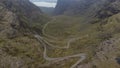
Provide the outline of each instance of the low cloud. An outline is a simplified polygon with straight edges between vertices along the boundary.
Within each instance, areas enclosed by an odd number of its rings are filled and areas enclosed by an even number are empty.
[[[35,5],[43,7],[55,7],[56,5],[56,3],[43,2],[33,2]]]

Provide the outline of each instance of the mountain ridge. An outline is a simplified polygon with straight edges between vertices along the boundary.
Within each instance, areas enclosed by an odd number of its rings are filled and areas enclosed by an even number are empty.
[[[107,10],[114,14],[115,12],[110,11],[111,8],[112,10],[116,11],[117,14],[120,10],[119,7],[119,5],[120,1],[118,0],[98,0],[100,1],[96,0],[90,0],[92,1],[86,0],[58,0],[57,5],[54,12],[55,12],[55,15],[64,14],[69,15],[73,15],[88,16],[93,16],[94,17],[98,15],[99,14],[98,18],[99,16],[100,18],[100,13],[101,15],[102,16],[101,12],[102,14],[102,12],[108,15],[105,16],[107,16],[112,15],[107,13]],[[119,8],[116,8],[117,7]]]

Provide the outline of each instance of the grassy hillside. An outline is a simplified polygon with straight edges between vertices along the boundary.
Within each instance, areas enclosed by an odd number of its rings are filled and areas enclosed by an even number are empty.
[[[98,48],[99,47],[103,48],[106,47],[107,43],[106,45],[101,45],[102,42],[108,40],[112,38],[116,38],[114,39],[117,40],[116,37],[119,38],[119,25],[120,27],[119,20],[120,15],[119,13],[105,19],[99,20],[101,21],[95,21],[99,19],[96,19],[92,20],[88,22],[89,21],[84,21],[87,19],[80,17],[73,17],[67,16],[61,15],[63,16],[56,16],[56,17],[52,19],[54,20],[50,22],[44,30],[45,34],[46,35],[48,36],[47,41],[55,46],[63,47],[68,45],[67,44],[68,39],[75,38],[77,37],[78,39],[79,37],[81,38],[77,40],[73,42],[72,42],[69,49],[57,49],[59,48],[53,49],[49,49],[48,47],[48,55],[52,57],[58,57],[70,55],[81,53],[85,53],[87,54],[87,58],[84,62],[83,64],[86,64],[91,63],[89,67],[89,68],[93,68],[95,66],[97,68],[110,68],[108,67],[115,68],[119,68],[118,64],[116,62],[111,63],[108,64],[108,61],[110,61],[112,62],[112,60],[108,59],[104,61],[104,65],[103,62],[96,61],[94,61],[99,59],[95,59]],[[114,42],[111,42],[114,46],[118,48],[116,53],[113,51],[112,52],[114,53],[107,54],[104,56],[108,56],[106,57],[110,58],[110,54],[112,56],[118,56],[119,48],[119,43],[118,46],[114,45]],[[70,61],[69,63],[68,61],[69,66],[71,65]],[[50,40],[54,37],[53,41]],[[92,63],[92,62],[95,62],[96,64]],[[102,57],[100,54],[99,57]],[[99,60],[103,60],[104,59],[101,59]],[[103,51],[104,52],[106,53],[107,52]],[[83,65],[83,68],[84,68],[84,65]],[[65,66],[63,67],[68,67],[66,66]],[[73,62],[75,61],[74,59]],[[110,67],[109,64],[111,65]],[[51,38],[49,37],[53,37]],[[113,50],[115,49],[111,49]],[[113,60],[115,61],[115,59]],[[57,40],[54,40],[55,39]],[[88,65],[85,65],[86,66]]]
[[[120,26],[120,17],[119,0],[115,0],[115,1],[111,0],[107,0],[103,1],[104,0],[97,1],[99,0],[93,0],[92,2],[96,2],[95,4],[91,6],[91,2],[89,3],[86,4],[87,0],[82,1],[82,2],[84,6],[80,8],[80,12],[80,13],[76,11],[78,15],[74,14],[72,15],[74,16],[67,15],[69,16],[65,15],[54,16],[50,18],[42,13],[40,9],[27,0],[1,0],[0,3],[0,59],[0,68],[53,68],[69,68],[77,62],[79,61],[77,60],[81,60],[83,61],[76,65],[81,67],[82,68],[120,68],[119,64],[120,54]],[[83,52],[86,56],[83,55],[78,57],[66,58],[66,56],[73,56],[77,54],[82,54]],[[73,2],[67,7],[72,7],[73,8],[79,5],[79,2],[73,4]],[[78,10],[79,7],[75,8],[70,11],[70,13],[76,10]],[[91,7],[87,7],[87,10],[83,10],[86,6],[86,5]],[[61,57],[66,59],[60,61],[58,60],[62,58]],[[59,59],[55,60],[52,60],[57,58],[60,57]],[[81,16],[81,12],[85,13]],[[100,4],[100,9],[98,8],[99,6]],[[68,8],[70,9],[68,11],[72,9]],[[95,12],[93,10],[94,8]],[[65,0],[60,0],[63,1]],[[72,1],[74,0],[69,0]],[[101,2],[103,3],[98,3]],[[97,3],[97,8],[96,6]]]
[[[42,27],[49,19],[48,17],[43,14],[42,13],[40,9],[27,0],[0,0],[0,68],[20,68],[18,67],[25,68],[38,68],[42,66],[40,64],[46,63],[47,61],[43,59],[42,52],[42,46],[37,40],[34,36],[34,32],[35,33],[43,34],[41,32]]]

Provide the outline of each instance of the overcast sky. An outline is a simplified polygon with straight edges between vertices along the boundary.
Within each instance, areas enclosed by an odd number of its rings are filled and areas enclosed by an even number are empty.
[[[56,0],[31,0],[29,1],[36,2],[54,2],[54,3],[58,1]]]
[[[29,0],[32,2],[36,5],[38,6],[45,7],[55,7],[56,5],[57,0]]]

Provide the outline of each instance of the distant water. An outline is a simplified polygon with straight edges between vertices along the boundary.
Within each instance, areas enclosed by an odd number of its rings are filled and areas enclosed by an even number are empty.
[[[56,5],[56,3],[43,2],[33,2],[35,5],[43,7],[55,7]]]

